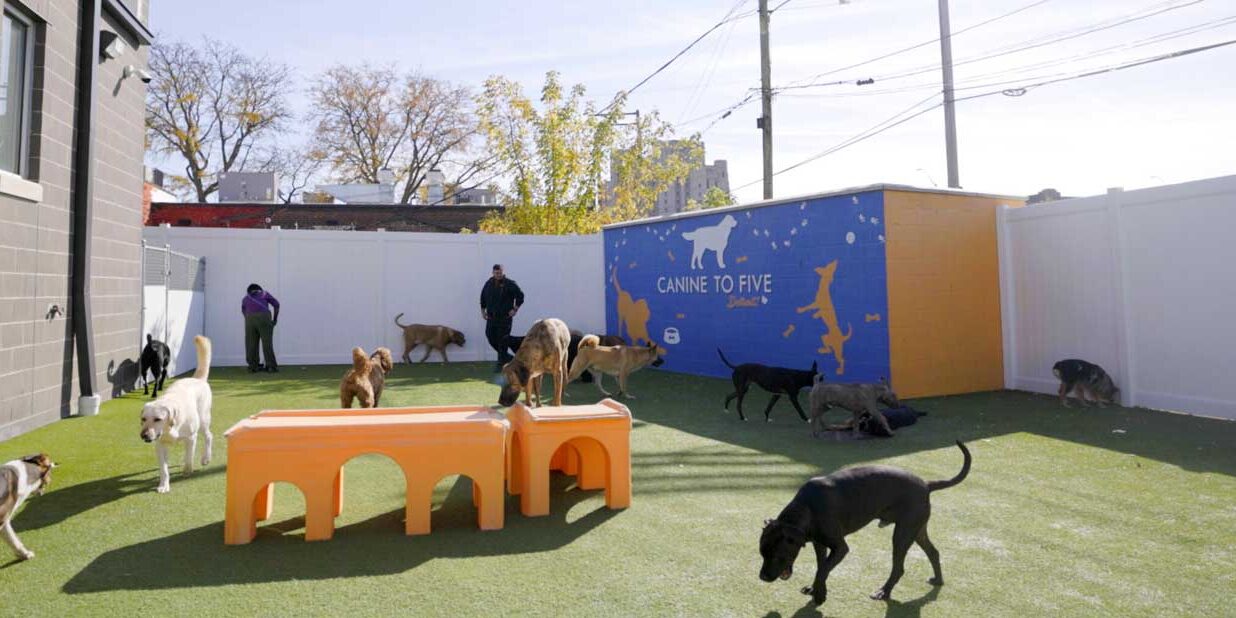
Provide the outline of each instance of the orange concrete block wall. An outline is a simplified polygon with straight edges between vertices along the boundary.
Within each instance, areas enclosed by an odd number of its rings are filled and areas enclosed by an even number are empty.
[[[999,205],[1021,206],[1024,202],[1005,198],[887,190],[884,197],[890,350],[890,366],[896,391],[904,398],[1004,389],[996,215]]]

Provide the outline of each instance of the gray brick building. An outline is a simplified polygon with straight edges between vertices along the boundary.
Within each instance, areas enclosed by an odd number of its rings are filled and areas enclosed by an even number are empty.
[[[140,348],[140,259],[145,85],[142,80],[151,34],[146,26],[149,0],[4,0],[4,22],[0,34],[0,205],[0,441],[89,408],[113,392],[108,376],[137,358]]]

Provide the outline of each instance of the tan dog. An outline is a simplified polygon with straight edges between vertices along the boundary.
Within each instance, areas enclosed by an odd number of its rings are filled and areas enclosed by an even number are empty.
[[[521,391],[525,394],[525,403],[530,407],[539,407],[542,376],[549,373],[554,379],[554,391],[553,406],[561,406],[566,374],[571,333],[563,320],[548,318],[534,323],[526,334],[513,360],[504,366],[502,372],[506,382],[500,394],[499,405],[509,406],[515,403]],[[531,399],[535,394],[536,402]]]
[[[426,345],[425,353],[419,362],[425,362],[433,350],[440,352],[444,362],[449,362],[446,352],[446,347],[451,344],[463,347],[466,342],[465,335],[461,332],[445,326],[437,325],[412,324],[404,325],[398,320],[405,314],[401,313],[395,317],[395,324],[403,329],[404,339],[404,349],[402,358],[405,363],[411,364],[410,352],[419,345]]]
[[[651,343],[644,347],[619,345],[615,346],[602,346],[600,338],[595,335],[587,335],[582,338],[574,361],[571,366],[568,383],[577,379],[586,371],[597,372],[596,383],[601,395],[609,396],[602,386],[603,375],[616,376],[619,384],[619,395],[634,399],[627,389],[627,377],[632,373],[649,365],[657,367],[665,363],[661,357],[665,354],[665,349]]]
[[[208,381],[211,359],[211,341],[200,334],[194,338],[197,356],[197,367],[192,378],[180,378],[157,399],[144,405],[141,415],[141,439],[148,443],[154,443],[159,464],[159,482],[155,490],[160,493],[170,492],[170,476],[168,460],[170,446],[181,441],[186,449],[182,472],[187,476],[194,471],[194,458],[198,434],[204,435],[204,448],[201,458],[201,465],[205,468],[211,461],[213,438],[210,428],[213,397]]]
[[[869,417],[874,430],[873,434],[888,437],[894,436],[893,431],[884,415],[879,408],[880,403],[892,408],[901,407],[900,401],[885,379],[878,383],[843,384],[837,383],[826,383],[822,375],[816,374],[810,396],[810,419],[813,437],[817,437],[823,429],[830,431],[852,429],[855,436],[861,433],[861,420],[865,415]],[[835,406],[848,410],[852,415],[849,423],[825,426],[824,414]]]
[[[51,483],[51,470],[57,466],[44,454],[40,453],[9,462],[0,467],[0,528],[6,541],[21,560],[27,560],[34,557],[34,553],[26,548],[17,537],[11,525],[11,520],[26,499],[33,495],[42,495]]]
[[[343,408],[352,408],[353,397],[357,399],[361,408],[371,408],[378,407],[385,380],[385,375],[392,369],[393,363],[390,350],[384,347],[378,348],[371,356],[367,356],[362,348],[356,347],[352,349],[353,361],[353,368],[344,375],[340,387],[341,404]]]
[[[825,266],[816,268],[815,272],[819,277],[819,281],[816,295],[812,303],[797,309],[797,313],[803,313],[814,310],[812,317],[821,320],[827,329],[827,333],[821,336],[821,347],[817,349],[820,354],[832,354],[838,363],[836,375],[844,375],[845,366],[844,345],[853,335],[852,325],[848,325],[848,331],[843,334],[840,329],[836,311],[831,296],[830,288],[833,282],[837,268],[837,259]]]

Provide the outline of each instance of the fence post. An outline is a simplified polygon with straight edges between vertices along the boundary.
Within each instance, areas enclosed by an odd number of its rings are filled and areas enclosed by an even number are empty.
[[[1015,270],[1012,256],[1013,252],[1010,216],[1011,206],[1003,204],[998,207],[996,214],[997,227],[999,287],[1000,296],[1003,355],[1004,389],[1017,389],[1018,385],[1017,347],[1016,336],[1017,319]]]
[[[146,303],[145,284],[146,252],[147,242],[144,238],[141,243],[139,266],[140,270],[140,298],[139,325],[139,336],[138,359],[144,349]]]
[[[1123,219],[1123,188],[1109,188],[1105,201],[1111,251],[1112,268],[1115,275],[1113,286],[1113,302],[1116,326],[1116,341],[1120,370],[1118,385],[1120,389],[1120,404],[1129,407],[1137,405],[1137,391],[1135,379],[1135,356],[1131,342],[1133,335],[1133,328],[1129,312],[1129,288],[1127,266],[1125,258],[1125,233]]]

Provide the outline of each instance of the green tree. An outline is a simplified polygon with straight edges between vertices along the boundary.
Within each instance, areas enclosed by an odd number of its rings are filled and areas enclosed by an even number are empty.
[[[733,205],[737,203],[736,199],[733,195],[718,187],[711,187],[705,193],[702,200],[698,201],[691,199],[688,200],[684,210],[689,211],[710,209]]]
[[[593,102],[586,100],[582,84],[565,89],[557,72],[548,72],[538,106],[524,94],[519,84],[501,76],[490,77],[478,99],[478,117],[497,169],[504,169],[511,180],[503,190],[504,212],[490,214],[481,223],[481,230],[492,233],[533,234],[594,233],[607,223],[639,217],[650,212],[657,194],[671,183],[684,177],[689,169],[688,161],[699,141],[696,137],[686,141],[688,148],[666,148],[664,141],[673,131],[654,113],[640,118],[634,125],[623,126],[623,103],[621,99],[599,114]],[[605,176],[612,162],[615,180],[606,192]]]

